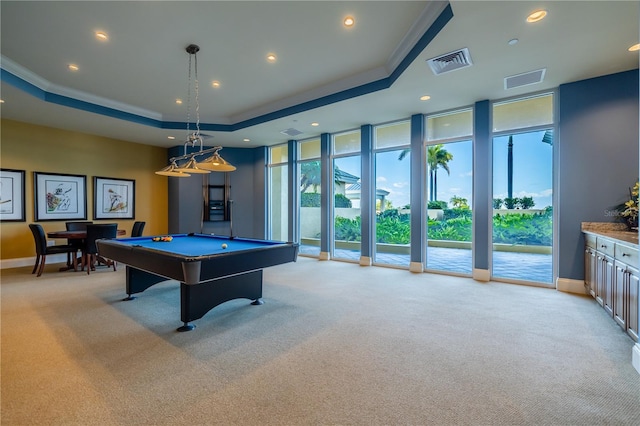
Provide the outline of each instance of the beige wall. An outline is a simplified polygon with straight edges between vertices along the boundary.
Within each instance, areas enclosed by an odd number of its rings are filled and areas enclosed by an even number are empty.
[[[87,179],[87,220],[93,220],[93,176],[135,180],[135,220],[146,221],[145,235],[168,233],[168,202],[167,179],[152,172],[166,166],[167,149],[51,128],[32,125],[9,120],[1,120],[0,167],[10,169],[25,170],[25,204],[26,222],[0,222],[0,260],[35,257],[34,241],[27,224],[34,222],[34,208],[33,171],[85,175]],[[64,221],[46,221],[40,223],[46,231],[65,229]],[[130,233],[134,220],[118,220],[119,227]],[[95,222],[115,222],[112,220]],[[56,242],[63,243],[64,239]]]

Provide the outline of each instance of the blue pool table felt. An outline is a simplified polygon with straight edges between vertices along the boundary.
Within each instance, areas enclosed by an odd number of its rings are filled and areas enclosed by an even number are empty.
[[[235,252],[254,249],[282,243],[278,242],[237,238],[232,239],[228,237],[198,234],[194,235],[182,234],[172,234],[172,241],[153,241],[154,236],[137,237],[121,239],[115,241],[133,246],[137,246],[184,256],[188,257],[192,257],[212,255],[230,252]],[[222,248],[222,244],[226,244],[228,248]]]

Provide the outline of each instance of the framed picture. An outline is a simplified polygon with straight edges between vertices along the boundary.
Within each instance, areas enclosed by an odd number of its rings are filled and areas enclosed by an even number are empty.
[[[0,221],[25,221],[25,170],[20,170],[0,169]]]
[[[35,215],[35,221],[62,220],[78,219],[87,220],[86,180],[86,176],[82,175],[56,174],[34,172]]]
[[[94,177],[94,219],[135,219],[135,180],[131,180],[101,177]]]

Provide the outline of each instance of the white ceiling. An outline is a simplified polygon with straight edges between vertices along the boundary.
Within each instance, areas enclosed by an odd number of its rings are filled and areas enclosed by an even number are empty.
[[[638,1],[450,1],[453,16],[406,68],[401,64],[447,3],[420,1],[159,1],[81,1],[1,1],[2,113],[4,118],[165,147],[181,145],[186,138],[188,66],[187,44],[198,44],[199,115],[203,127],[214,124],[239,127],[234,131],[204,130],[207,146],[248,147],[277,144],[292,138],[280,132],[291,127],[303,132],[298,139],[406,118],[414,114],[436,112],[469,105],[482,100],[494,100],[555,88],[560,84],[638,68],[638,52],[627,52],[627,48],[638,42],[640,9]],[[473,66],[437,76],[432,73],[425,60],[467,47],[470,52]],[[80,100],[149,119],[156,123],[179,122],[178,129],[165,129],[58,104],[67,97],[76,106]],[[383,81],[395,70],[404,70],[390,87],[318,107],[304,107],[327,96],[339,97],[362,84]],[[544,82],[505,91],[503,77],[546,68]],[[6,71],[37,87],[36,93],[47,93],[48,101],[28,93],[8,80]],[[548,17],[534,25],[524,22],[527,15],[536,9],[547,9]],[[355,27],[345,30],[341,21],[348,14],[356,19]],[[94,36],[96,29],[108,32],[109,42],[99,42]],[[191,129],[195,128],[195,100],[191,97]],[[278,57],[276,64],[267,63],[265,56],[272,51]],[[75,74],[67,69],[69,62],[81,67]],[[211,80],[220,80],[221,88],[213,89]],[[419,101],[421,95],[431,95],[430,101]],[[183,105],[176,105],[175,98],[185,99]],[[507,44],[514,37],[520,41],[514,45]],[[275,113],[291,106],[291,112]]]

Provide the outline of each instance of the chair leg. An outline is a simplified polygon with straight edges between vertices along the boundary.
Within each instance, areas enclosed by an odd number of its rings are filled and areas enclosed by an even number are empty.
[[[46,255],[42,255],[41,257],[39,269],[37,275],[37,277],[40,277],[42,275],[46,261]]]
[[[116,261],[110,261],[112,262],[113,270],[116,271]]]
[[[38,269],[40,261],[41,261],[41,257],[38,253],[36,256],[36,259],[34,267],[32,271],[32,274],[36,273],[37,268]]]
[[[73,252],[69,254],[72,256],[73,256],[72,263],[74,271],[75,272],[77,272],[77,252]]]
[[[91,266],[93,262],[93,258],[92,260],[93,255],[88,253],[86,254],[85,255],[85,262],[84,262],[87,269],[87,273],[88,275],[90,274]]]

